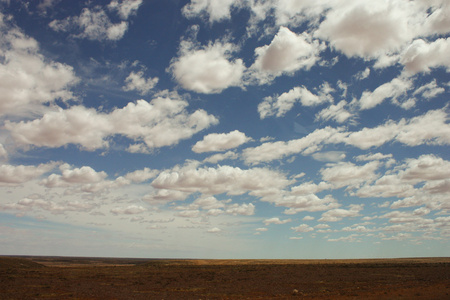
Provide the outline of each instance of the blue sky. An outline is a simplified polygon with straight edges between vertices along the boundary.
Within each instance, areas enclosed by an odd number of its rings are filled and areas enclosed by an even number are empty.
[[[448,256],[450,248],[450,133],[448,100],[450,84],[450,3],[444,0],[310,1],[278,0],[154,0],[69,1],[63,0],[14,1],[0,0],[0,254],[196,258],[338,258]]]

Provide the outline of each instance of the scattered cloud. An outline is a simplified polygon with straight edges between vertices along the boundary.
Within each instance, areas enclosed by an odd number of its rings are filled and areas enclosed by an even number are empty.
[[[212,152],[218,152],[227,150],[235,148],[251,140],[252,139],[248,137],[243,133],[237,130],[228,133],[216,134],[218,133],[209,134],[203,138],[204,139],[198,142],[192,147],[192,151],[197,153]]]
[[[250,67],[251,73],[251,77],[261,84],[266,84],[282,74],[292,74],[301,69],[309,69],[319,61],[318,55],[323,48],[319,42],[313,40],[311,36],[306,32],[302,34],[298,35],[290,30],[286,27],[281,26],[278,32],[270,44],[255,49],[255,54],[256,58],[254,64]]]
[[[12,165],[4,164],[0,165],[0,185],[5,185],[10,186],[19,185],[34,179],[36,179],[45,174],[53,170],[59,163],[51,162],[53,163],[41,164],[36,166],[32,165]]]
[[[159,80],[157,77],[153,78],[144,78],[143,75],[144,75],[142,71],[138,71],[140,72],[131,72],[127,78],[125,80],[126,85],[122,88],[126,91],[131,91],[135,90],[139,92],[142,96],[146,94],[152,89],[153,89]]]
[[[175,79],[184,89],[206,94],[219,93],[223,90],[229,87],[242,85],[241,79],[244,73],[245,67],[241,59],[233,59],[231,55],[238,50],[238,47],[230,43],[225,43],[218,41],[211,43],[206,46],[199,46],[190,41],[183,41],[181,45],[179,57],[172,60],[169,69]]]
[[[65,101],[75,98],[70,89],[78,83],[79,79],[75,74],[71,66],[46,59],[40,52],[38,42],[34,39],[28,36],[20,29],[11,22],[7,17],[0,13],[0,30],[2,37],[0,40],[0,69],[0,115],[19,115],[29,113],[35,113],[44,110],[43,104],[52,103],[59,99]]]
[[[281,220],[277,217],[272,217],[274,218],[267,219],[263,221],[263,222],[266,226],[272,224],[280,225],[292,222],[292,220],[290,219]]]
[[[59,147],[69,144],[76,144],[89,151],[108,147],[107,137],[115,135],[123,135],[135,141],[142,141],[150,149],[177,144],[180,140],[189,138],[194,134],[210,126],[219,123],[217,119],[200,109],[191,114],[186,111],[187,102],[179,98],[171,99],[167,97],[158,97],[149,102],[140,99],[135,103],[128,103],[124,108],[118,108],[107,114],[99,112],[94,109],[86,108],[82,106],[74,106],[66,110],[60,109],[46,113],[42,118],[27,122],[22,121],[18,123],[7,121],[5,126],[11,133],[16,143],[21,146],[33,145],[39,147]]]

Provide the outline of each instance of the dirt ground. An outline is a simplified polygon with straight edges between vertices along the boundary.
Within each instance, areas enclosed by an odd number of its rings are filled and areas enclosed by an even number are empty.
[[[389,259],[371,260],[160,260],[136,259],[37,257],[0,257],[0,299],[450,299],[450,258]]]

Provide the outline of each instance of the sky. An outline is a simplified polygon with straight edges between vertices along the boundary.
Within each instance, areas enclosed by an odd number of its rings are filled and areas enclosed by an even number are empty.
[[[55,0],[0,0],[0,255],[34,255],[165,258],[253,258],[304,259],[421,257],[448,256],[450,252],[450,126],[449,122],[450,58],[450,2],[446,0],[303,0],[101,0],[83,1]]]

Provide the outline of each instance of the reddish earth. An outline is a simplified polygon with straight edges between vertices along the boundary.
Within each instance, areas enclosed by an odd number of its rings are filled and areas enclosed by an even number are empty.
[[[95,258],[27,257],[0,257],[0,299],[450,299],[450,258],[355,260],[166,260]]]

